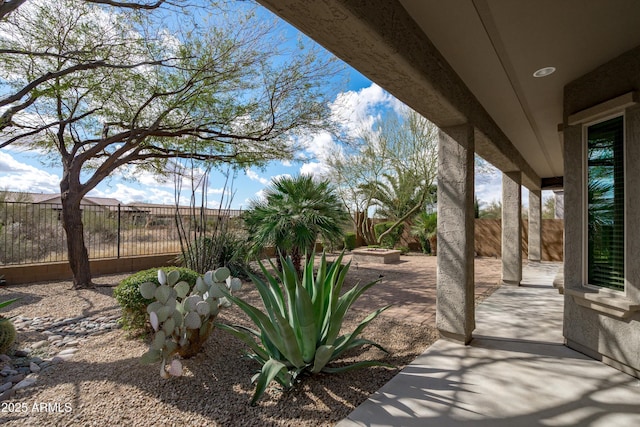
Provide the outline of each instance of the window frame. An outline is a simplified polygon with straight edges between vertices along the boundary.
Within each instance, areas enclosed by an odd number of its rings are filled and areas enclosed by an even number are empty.
[[[583,263],[582,280],[583,288],[589,291],[598,293],[604,296],[618,297],[622,296],[626,297],[628,289],[627,270],[627,233],[628,229],[627,198],[627,151],[626,147],[627,143],[626,127],[627,121],[624,110],[612,112],[595,120],[584,122],[582,126],[582,163],[583,167],[582,180],[582,207],[581,205],[583,225],[582,254]],[[623,176],[624,183],[623,204],[623,225],[624,229],[623,238],[624,259],[623,272],[624,276],[623,285],[623,289],[615,289],[589,283],[589,241],[588,218],[589,214],[588,209],[588,177],[589,173],[588,160],[588,131],[590,127],[622,116],[622,128]]]

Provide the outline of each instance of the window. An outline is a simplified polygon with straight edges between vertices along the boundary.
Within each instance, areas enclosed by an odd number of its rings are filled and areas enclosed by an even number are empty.
[[[588,284],[624,291],[624,124],[624,117],[620,116],[587,127],[587,196]]]

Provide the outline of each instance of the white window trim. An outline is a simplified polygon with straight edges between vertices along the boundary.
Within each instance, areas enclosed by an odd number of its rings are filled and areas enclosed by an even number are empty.
[[[623,243],[625,250],[624,273],[624,290],[618,290],[588,284],[588,210],[587,201],[588,172],[587,163],[588,127],[618,117],[623,117],[623,150],[625,157],[623,174],[626,184],[628,168],[626,166],[626,144],[627,140],[626,129],[626,120],[624,109],[619,106],[615,111],[610,111],[605,115],[601,113],[591,120],[582,122],[582,204],[581,208],[583,221],[582,234],[582,285],[580,289],[564,288],[565,294],[573,298],[574,302],[579,305],[619,319],[628,319],[634,313],[640,310],[640,304],[629,299],[626,293],[629,289],[627,267],[629,261],[626,252],[626,248],[628,228],[628,216],[625,208],[624,217],[624,224],[625,230]],[[627,186],[625,185],[624,193],[625,205],[627,198]]]

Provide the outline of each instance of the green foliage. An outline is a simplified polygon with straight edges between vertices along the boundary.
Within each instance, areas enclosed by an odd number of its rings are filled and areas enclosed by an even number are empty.
[[[357,242],[357,238],[356,233],[345,233],[344,238],[344,243],[345,249],[351,251],[351,250],[355,249]]]
[[[185,246],[183,253],[178,258],[178,262],[182,265],[195,271],[202,273],[224,266],[230,269],[232,276],[247,277],[247,272],[252,271],[248,261],[249,257],[249,245],[246,240],[242,238],[227,229],[226,231],[214,234],[210,237],[200,237],[190,244]]]
[[[15,340],[16,335],[16,331],[14,326],[10,319],[0,317],[0,354],[4,354],[8,351]]]
[[[437,213],[432,213],[422,212],[414,218],[412,227],[411,228],[411,234],[419,240],[423,253],[430,253],[436,248],[431,248],[430,241],[435,235],[437,231]]]
[[[250,238],[253,253],[259,253],[265,246],[274,245],[283,256],[291,255],[297,272],[301,272],[301,260],[303,255],[314,250],[316,242],[319,236],[328,241],[340,240],[343,235],[343,226],[348,220],[348,215],[340,199],[328,181],[315,181],[311,175],[301,175],[296,177],[282,177],[273,181],[270,187],[265,190],[264,200],[253,201],[249,209],[244,215]]]
[[[0,19],[0,83],[3,101],[0,126],[3,136],[0,147],[16,144],[36,151],[63,170],[61,185],[66,190],[62,206],[70,261],[74,266],[74,288],[91,286],[91,276],[83,233],[73,233],[82,225],[80,199],[118,169],[134,178],[144,171],[169,177],[180,158],[203,163],[231,163],[239,168],[266,164],[273,159],[293,159],[302,145],[300,134],[331,130],[335,127],[330,119],[329,98],[333,96],[334,77],[343,67],[337,60],[309,43],[282,43],[280,26],[274,21],[266,20],[251,2],[237,2],[230,14],[224,2],[208,2],[206,8],[196,2],[179,2],[179,8],[160,0],[161,13],[140,13],[109,8],[82,0],[34,1]]]
[[[147,324],[148,316],[146,308],[153,300],[142,296],[139,291],[139,287],[142,283],[149,282],[153,282],[159,286],[157,269],[153,268],[138,272],[124,279],[120,283],[114,290],[114,296],[119,304],[122,308],[122,317],[121,322],[124,329],[135,330],[139,330],[144,329]],[[198,277],[198,273],[187,268],[177,267],[167,267],[163,270],[168,273],[174,271],[178,271],[180,275],[179,280],[188,283],[191,289],[195,284]]]
[[[282,268],[275,277],[268,272],[264,265],[259,264],[267,281],[255,276],[251,277],[260,294],[266,311],[262,311],[239,298],[226,296],[245,312],[256,326],[256,330],[242,326],[218,325],[222,329],[227,330],[247,344],[251,350],[249,357],[261,364],[261,369],[252,380],[257,382],[252,405],[260,398],[271,381],[275,380],[285,388],[292,387],[301,374],[335,373],[366,366],[390,366],[382,362],[369,360],[339,367],[327,366],[349,350],[365,345],[372,345],[386,351],[375,342],[357,337],[367,325],[389,306],[383,307],[371,313],[350,333],[339,335],[345,315],[350,307],[363,293],[378,281],[360,287],[356,286],[342,294],[342,288],[350,263],[342,265],[343,253],[329,266],[323,253],[317,272],[314,278],[314,257],[312,253],[305,267],[302,278],[298,276],[290,257],[282,260]]]
[[[15,298],[1,302],[0,303],[0,309],[5,307],[19,300],[21,298]]]
[[[232,305],[224,295],[240,289],[242,283],[240,279],[231,277],[229,268],[223,267],[209,271],[202,277],[198,277],[194,288],[180,279],[180,272],[172,271],[167,274],[164,270],[157,270],[157,283],[151,282],[142,283],[139,287],[140,294],[146,299],[154,300],[146,307],[154,334],[149,350],[141,357],[141,362],[146,364],[161,362],[160,373],[163,378],[182,375],[182,363],[172,357],[176,354],[186,358],[197,355],[215,327],[214,322],[221,308],[227,308]],[[167,370],[167,362],[170,366]]]
[[[438,128],[417,113],[407,108],[400,112],[390,111],[357,137],[352,143],[335,152],[327,161],[331,171],[330,178],[338,189],[345,205],[349,207],[355,228],[367,244],[377,242],[372,222],[366,220],[366,216],[372,206],[376,206],[376,216],[395,221],[401,224],[428,203],[434,203],[436,196],[437,150]]]
[[[380,245],[385,248],[394,248],[396,244],[400,241],[404,230],[404,224],[400,224],[395,228],[388,234],[384,236],[380,242]],[[377,239],[379,240],[381,235],[388,230],[393,226],[394,222],[388,221],[390,222],[382,222],[374,225],[374,231]]]
[[[10,319],[5,318],[2,316],[0,316],[0,354],[5,354],[9,349],[15,340],[16,335],[16,331]],[[0,309],[5,307],[11,304],[20,298],[15,298],[1,302],[0,303]]]
[[[400,250],[401,254],[402,255],[406,255],[410,250],[408,246],[398,246],[397,249]]]

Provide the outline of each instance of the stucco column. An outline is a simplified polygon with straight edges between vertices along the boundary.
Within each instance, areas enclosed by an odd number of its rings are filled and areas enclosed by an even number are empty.
[[[519,285],[522,278],[522,254],[521,241],[522,237],[521,228],[521,174],[518,170],[517,172],[507,172],[503,173],[502,186],[502,281],[504,284]]]
[[[472,340],[472,332],[475,328],[474,289],[474,128],[470,125],[460,125],[439,130],[437,209],[438,213],[437,238],[438,245],[437,264],[437,304],[436,325],[442,337],[467,344]]]
[[[540,262],[542,253],[542,213],[541,190],[529,190],[528,226],[528,261]]]

